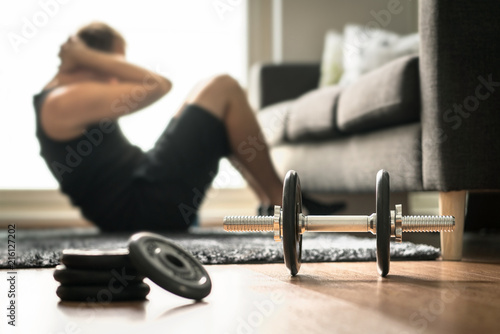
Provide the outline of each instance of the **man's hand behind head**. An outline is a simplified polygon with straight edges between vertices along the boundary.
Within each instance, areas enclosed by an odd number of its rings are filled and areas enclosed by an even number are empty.
[[[60,50],[58,55],[61,61],[59,68],[61,72],[69,72],[74,70],[79,67],[79,60],[82,55],[88,48],[81,39],[76,36],[70,36],[66,42],[60,46]]]

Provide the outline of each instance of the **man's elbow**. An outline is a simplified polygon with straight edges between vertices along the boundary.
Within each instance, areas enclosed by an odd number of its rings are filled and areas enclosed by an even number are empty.
[[[172,82],[166,78],[162,77],[160,81],[160,88],[162,95],[164,95],[168,93],[172,88]]]
[[[160,97],[166,95],[170,91],[172,87],[172,83],[166,78],[162,76],[158,75],[150,75],[143,80],[142,84],[145,89],[153,96]]]

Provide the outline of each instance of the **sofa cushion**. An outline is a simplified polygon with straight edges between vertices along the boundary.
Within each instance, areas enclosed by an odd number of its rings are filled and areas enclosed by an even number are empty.
[[[422,189],[422,160],[421,131],[420,121],[413,123],[336,139],[317,142],[309,142],[280,145],[271,149],[271,155],[273,163],[279,176],[283,178],[287,171],[291,169],[296,170],[300,178],[302,190],[306,192],[323,193],[368,193],[372,194],[375,189],[375,177],[378,169],[385,169],[390,173],[391,191],[397,192],[418,191]]]
[[[263,109],[256,114],[258,122],[260,126],[265,138],[268,145],[273,146],[277,145],[284,142],[285,134],[285,124],[289,114],[290,105],[293,103],[293,100],[289,100],[278,103],[272,105]]]
[[[419,79],[418,56],[404,56],[364,75],[354,83],[344,89],[339,99],[337,110],[337,125],[340,130],[349,133],[354,133],[366,131],[417,121],[420,116],[420,96]]]
[[[341,91],[340,86],[329,86],[314,90],[303,95],[290,104],[289,116],[286,125],[286,139],[291,142],[329,138],[333,138],[341,135],[335,124],[335,117],[337,101]]]

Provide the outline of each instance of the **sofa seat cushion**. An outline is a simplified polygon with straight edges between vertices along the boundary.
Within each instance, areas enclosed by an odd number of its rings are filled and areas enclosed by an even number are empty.
[[[329,86],[311,91],[303,95],[291,103],[289,107],[289,113],[286,125],[286,139],[290,142],[295,142],[331,138],[337,137],[341,134],[338,130],[335,123],[336,117],[335,118],[337,102],[342,88],[338,86]]]
[[[340,130],[347,133],[358,133],[413,122],[419,120],[420,114],[420,97],[418,57],[413,55],[399,58],[385,65],[362,76],[354,83],[344,89],[338,101],[337,114],[337,125]]]
[[[302,190],[306,193],[358,193],[365,192],[373,194],[375,187],[375,176],[379,169],[386,169],[390,174],[391,192],[418,191],[422,189],[422,162],[421,129],[420,122],[417,122],[371,132],[319,142],[287,143],[271,148],[271,154],[273,163],[279,176],[283,178],[287,171],[291,169],[296,170],[300,178]]]

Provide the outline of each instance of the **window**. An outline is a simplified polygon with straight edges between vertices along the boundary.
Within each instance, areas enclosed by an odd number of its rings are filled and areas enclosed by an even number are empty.
[[[91,21],[103,21],[116,28],[127,40],[127,57],[130,61],[157,71],[169,78],[174,84],[173,90],[165,97],[152,106],[136,114],[125,117],[119,121],[123,130],[131,142],[146,150],[152,146],[193,86],[202,79],[220,73],[229,73],[244,85],[246,78],[246,3],[241,1],[222,14],[216,9],[213,1],[201,0],[169,1],[144,0],[140,1],[114,1],[91,0],[84,1],[50,0],[11,1],[0,4],[1,39],[0,50],[0,153],[2,158],[0,166],[0,189],[53,189],[59,187],[39,155],[39,146],[35,136],[35,120],[31,97],[40,91],[57,71],[59,46],[79,27]],[[221,172],[231,172],[231,182],[215,182],[226,187],[240,186],[245,183],[230,169],[228,161],[222,161]]]

